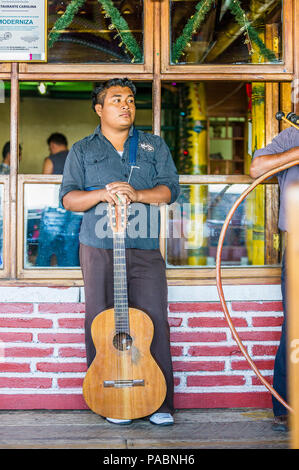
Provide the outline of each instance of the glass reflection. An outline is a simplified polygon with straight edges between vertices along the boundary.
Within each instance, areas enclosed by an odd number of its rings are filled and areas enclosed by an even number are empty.
[[[72,0],[48,0],[48,62],[54,63],[143,63],[143,0],[117,0],[106,2],[95,0],[76,1]]]
[[[171,16],[171,64],[222,64],[273,63],[282,61],[282,0],[190,0],[171,0],[170,4]]]
[[[83,214],[67,211],[59,205],[59,184],[25,184],[24,205],[24,242],[25,246],[24,253],[24,268],[33,268],[40,267],[44,268],[57,267],[61,268],[66,267],[79,267],[79,232]]]
[[[242,184],[200,184],[196,185],[181,185],[181,193],[178,201],[168,207],[168,229],[166,245],[167,259],[167,267],[188,267],[215,266],[218,241],[223,224],[231,207],[249,185]],[[250,193],[247,197],[239,206],[235,212],[229,225],[224,242],[222,252],[222,266],[238,266],[265,265],[265,219],[264,186],[260,186]]]

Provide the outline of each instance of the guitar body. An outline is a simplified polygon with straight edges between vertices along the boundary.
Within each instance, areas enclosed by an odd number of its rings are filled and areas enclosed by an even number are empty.
[[[101,416],[122,419],[137,419],[154,413],[162,404],[166,395],[166,383],[163,373],[151,355],[150,350],[154,329],[152,321],[143,311],[133,308],[128,308],[130,330],[129,334],[124,332],[116,333],[114,318],[114,309],[107,309],[96,316],[92,324],[91,331],[93,340],[96,350],[96,355],[86,374],[83,384],[83,396],[90,409]]]

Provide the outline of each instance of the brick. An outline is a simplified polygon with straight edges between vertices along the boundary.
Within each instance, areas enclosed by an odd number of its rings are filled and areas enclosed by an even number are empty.
[[[0,409],[12,410],[37,409],[47,409],[52,410],[57,409],[64,410],[68,409],[72,410],[81,409],[88,409],[83,397],[82,393],[78,394],[49,394],[45,393],[39,394],[36,389],[33,393],[21,394],[0,394]]]
[[[199,317],[193,317],[188,319],[188,326],[191,327],[203,327],[207,328],[220,327],[228,327],[228,324],[225,318],[220,318],[202,317],[198,318]],[[248,325],[247,320],[244,318],[233,318],[232,320],[235,327],[247,327]]]
[[[214,408],[256,408],[260,409],[264,408],[268,408],[272,409],[272,405],[271,394],[267,391],[265,392],[256,392],[254,393],[250,392],[228,393],[230,392],[222,393],[176,393],[174,396],[174,407],[180,409],[186,409],[199,408],[203,409]]]
[[[83,378],[66,378],[64,379],[58,379],[58,386],[61,388],[82,388],[83,382]]]
[[[245,311],[243,312],[252,311],[261,311],[259,312],[266,311],[283,311],[282,302],[280,301],[275,301],[271,302],[232,302],[231,304],[232,310],[237,311]]]
[[[253,377],[252,378],[252,385],[262,385],[262,383],[260,379],[256,376],[255,376]],[[263,376],[266,381],[271,385],[273,385],[273,376]]]
[[[169,303],[169,311],[172,312],[223,312],[222,306],[220,302],[185,302],[181,302],[176,303]]]
[[[5,313],[18,313],[16,314],[23,313],[32,313],[33,311],[33,304],[29,303],[0,303],[0,314]]]
[[[281,331],[244,331],[242,332],[238,332],[239,338],[240,336],[241,341],[259,341],[257,342],[264,341],[279,341],[281,335]]]
[[[37,363],[36,367],[38,371],[45,372],[52,372],[56,373],[61,372],[86,372],[87,368],[86,364],[84,363]]]
[[[225,365],[224,361],[191,361],[185,360],[187,361],[173,361],[173,370],[176,371],[223,371]]]
[[[84,341],[84,334],[74,333],[56,333],[50,334],[46,333],[42,333],[38,335],[38,340],[43,343],[83,343]]]
[[[256,327],[272,327],[281,326],[283,322],[283,318],[282,316],[280,317],[254,317],[252,321],[253,326]]]
[[[242,355],[242,354],[239,348],[234,346],[191,346],[188,350],[188,355],[193,356],[191,357],[198,356],[223,356]]]
[[[60,303],[43,303],[39,304],[38,309],[39,312],[44,313],[85,313],[85,304],[81,303],[69,303],[64,302]]]
[[[218,332],[212,332],[214,333],[209,332],[205,333],[206,332],[172,332],[170,336],[171,342],[214,342],[223,341],[227,340],[226,333]]]
[[[71,318],[66,318],[62,319],[59,319],[58,321],[59,327],[64,328],[84,328],[84,319],[78,318],[77,319]]]
[[[0,387],[3,388],[51,388],[52,384],[52,379],[48,378],[23,378],[19,377],[17,378],[5,377],[1,377],[0,380]]]
[[[181,356],[183,353],[183,347],[177,346],[171,346],[171,356]]]
[[[182,323],[182,318],[180,318],[170,317],[169,319],[168,317],[169,326],[172,327],[179,327]]]
[[[30,364],[26,363],[6,363],[0,362],[0,372],[30,372]]]
[[[0,341],[7,342],[31,342],[33,337],[34,336],[30,333],[9,332],[0,332]]]
[[[19,347],[21,348],[5,348],[5,356],[8,357],[47,357],[53,355],[53,348],[42,349],[42,348],[25,348]]]
[[[23,328],[50,328],[54,325],[53,324],[52,320],[48,319],[38,318],[0,318],[0,327]]]
[[[82,358],[86,356],[86,352],[85,347],[83,348],[74,348],[70,347],[68,348],[60,348],[59,351],[59,357],[80,357]]]
[[[272,346],[258,345],[254,345],[252,349],[252,355],[255,356],[263,356],[267,355],[271,356],[275,356],[278,348],[278,346]]]
[[[187,386],[213,386],[211,387],[218,386],[239,386],[245,384],[245,380],[244,376],[232,376],[218,375],[213,376],[191,376],[187,377]]]
[[[257,360],[253,361],[257,368],[261,370],[272,370],[274,366],[274,359],[272,360]],[[231,365],[231,369],[234,370],[247,370],[251,369],[251,367],[249,363],[245,360],[241,361],[232,361]]]

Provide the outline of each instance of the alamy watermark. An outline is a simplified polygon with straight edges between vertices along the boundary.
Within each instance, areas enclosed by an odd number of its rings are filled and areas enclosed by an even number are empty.
[[[206,223],[206,204],[202,203],[184,203],[182,204],[175,202],[168,209],[168,223],[166,233],[161,234],[168,239],[185,239],[184,249],[191,249],[202,246],[206,237],[209,236],[209,229]],[[158,205],[148,205],[137,203],[130,204],[129,214],[127,220],[126,234],[128,238],[133,239],[157,238],[160,236],[159,209]],[[95,210],[95,214],[97,217],[97,221],[95,225],[95,234],[98,239],[113,238],[113,233],[109,221],[107,204],[98,204]]]

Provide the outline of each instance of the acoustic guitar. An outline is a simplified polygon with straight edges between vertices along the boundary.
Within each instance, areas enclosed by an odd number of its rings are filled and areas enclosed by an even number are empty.
[[[127,282],[125,248],[125,234],[127,222],[127,205],[122,201],[118,206],[109,205],[109,219],[113,234],[114,299],[114,308],[110,308],[98,314],[93,321],[91,328],[91,332],[96,351],[96,355],[86,374],[83,384],[83,396],[90,409],[101,416],[122,419],[136,419],[152,414],[160,407],[166,397],[166,383],[164,375],[150,352],[150,346],[153,338],[154,328],[152,321],[145,312],[128,306]]]

